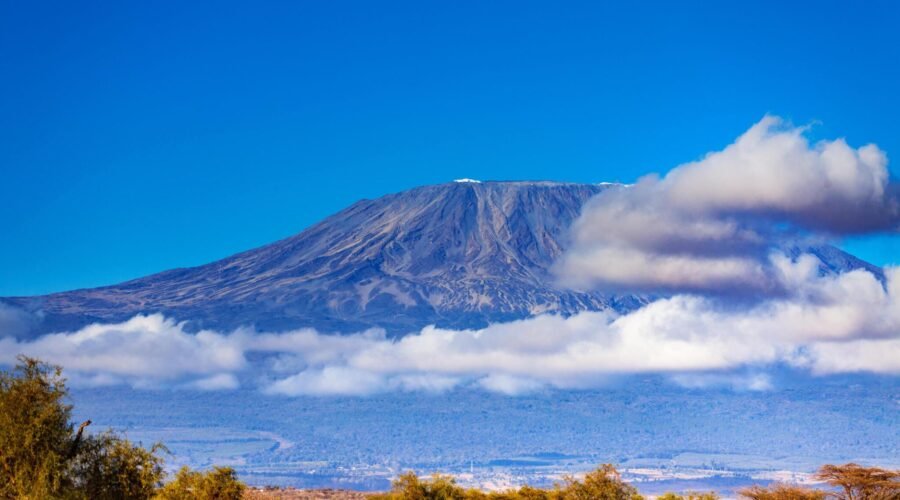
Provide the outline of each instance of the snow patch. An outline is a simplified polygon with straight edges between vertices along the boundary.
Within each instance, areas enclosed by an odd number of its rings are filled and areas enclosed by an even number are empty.
[[[463,178],[459,179],[456,179],[452,182],[459,183],[475,183],[479,184],[482,182],[479,180],[472,179],[468,178]]]

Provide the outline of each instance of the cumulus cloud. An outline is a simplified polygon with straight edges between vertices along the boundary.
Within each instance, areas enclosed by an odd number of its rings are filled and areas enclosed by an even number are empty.
[[[30,342],[0,339],[0,349],[7,364],[19,351],[65,365],[81,384],[128,383],[140,387],[167,384],[205,390],[231,389],[248,380],[270,394],[358,396],[386,391],[442,391],[463,385],[511,395],[548,388],[586,388],[606,385],[611,377],[642,373],[668,374],[679,384],[690,387],[729,387],[741,390],[766,390],[772,385],[764,370],[774,364],[787,365],[819,375],[860,371],[900,375],[900,268],[886,269],[885,284],[868,271],[858,270],[836,275],[819,275],[815,256],[773,258],[772,264],[796,292],[790,296],[737,306],[705,296],[681,294],[658,300],[623,316],[610,311],[586,312],[569,317],[548,315],[493,325],[478,330],[454,330],[432,327],[393,341],[378,329],[345,336],[327,335],[308,329],[276,334],[243,329],[225,334],[208,331],[188,334],[181,324],[158,315],[139,316],[121,324],[93,325],[75,332],[51,334]]]
[[[238,371],[246,366],[244,352],[232,337],[209,331],[187,334],[182,325],[159,315],[135,317],[123,323],[90,325],[78,331],[50,334],[28,342],[18,342],[11,338],[0,339],[0,362],[11,364],[17,354],[21,353],[60,364],[76,374],[91,374],[86,383],[96,385],[127,381],[137,385],[180,380],[185,378]]]
[[[870,231],[896,228],[898,223],[897,199],[889,195],[889,179],[886,154],[873,144],[854,149],[841,139],[810,144],[804,135],[805,128],[789,127],[779,117],[767,116],[722,151],[709,154],[704,159],[677,167],[662,180],[669,203],[681,210],[703,214],[713,213],[722,214],[737,213],[752,214],[791,221],[801,226],[841,233]]]
[[[771,264],[768,255],[799,235],[821,234],[829,236],[877,231],[896,231],[900,224],[900,205],[897,186],[890,182],[886,155],[874,144],[854,149],[841,139],[810,144],[803,128],[790,127],[777,117],[767,116],[723,150],[708,154],[703,159],[674,168],[664,177],[648,176],[633,185],[610,189],[591,199],[572,228],[572,245],[555,267],[563,283],[576,287],[636,291],[779,294],[788,290]]]

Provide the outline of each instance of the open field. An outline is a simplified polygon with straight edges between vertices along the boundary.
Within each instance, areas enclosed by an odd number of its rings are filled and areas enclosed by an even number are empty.
[[[77,417],[94,419],[97,430],[109,425],[144,443],[164,441],[173,453],[170,463],[206,467],[214,464],[231,465],[248,484],[384,492],[394,476],[409,469],[425,475],[435,472],[454,474],[463,485],[494,489],[527,484],[547,487],[566,473],[591,470],[599,463],[616,463],[626,479],[647,494],[683,489],[730,491],[746,485],[786,479],[803,482],[820,464],[853,462],[897,468],[900,455],[900,390],[894,378],[818,377],[807,382],[776,379],[775,389],[764,392],[744,392],[727,389],[685,389],[660,379],[625,380],[600,391],[549,391],[510,398],[469,389],[436,394],[395,393],[361,397],[273,397],[251,390],[217,392],[136,390],[120,387],[75,390]]]

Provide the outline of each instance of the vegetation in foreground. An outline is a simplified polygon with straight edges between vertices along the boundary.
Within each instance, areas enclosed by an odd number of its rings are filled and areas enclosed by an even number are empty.
[[[428,479],[421,479],[412,472],[406,473],[393,482],[391,493],[370,496],[373,500],[644,500],[636,489],[622,480],[620,475],[611,464],[606,464],[587,474],[582,481],[570,476],[552,489],[540,489],[527,486],[502,492],[485,492],[475,489],[468,489],[458,486],[451,476],[435,475]],[[815,477],[833,488],[826,491],[801,486],[776,483],[768,487],[755,486],[740,491],[740,496],[752,500],[900,500],[900,472],[871,467],[864,467],[851,463],[844,465],[824,465]],[[710,492],[678,494],[669,493],[659,496],[657,500],[718,500],[718,494]]]
[[[452,477],[443,475],[435,475],[427,480],[420,479],[412,472],[401,475],[393,484],[392,491],[381,495],[374,495],[370,498],[374,500],[457,500],[488,500],[517,500],[521,499],[548,500],[604,499],[615,500],[643,500],[636,488],[622,481],[620,475],[612,465],[607,464],[585,475],[584,479],[579,481],[572,477],[566,477],[564,483],[548,490],[525,486],[518,489],[501,492],[485,492],[475,489],[466,489],[457,485]]]
[[[66,403],[68,392],[61,368],[27,357],[19,357],[19,362],[11,372],[0,371],[0,498],[51,499],[154,499],[159,500],[206,499],[229,500],[242,498],[248,490],[230,467],[219,467],[203,472],[183,467],[167,483],[163,455],[168,452],[161,443],[145,448],[110,430],[93,435],[85,432],[91,421],[82,422],[77,429],[71,421],[72,406]],[[423,480],[411,471],[394,480],[391,492],[368,496],[375,500],[643,500],[637,489],[623,480],[613,465],[605,464],[580,479],[570,476],[551,489],[541,489],[528,486],[501,492],[488,492],[459,486],[453,477],[439,474]],[[741,491],[741,496],[753,500],[900,500],[900,472],[851,464],[824,465],[815,476],[833,489],[827,491],[786,484],[775,484],[768,487],[755,486]],[[717,500],[716,493],[667,493],[657,498],[661,500]]]
[[[19,362],[11,372],[0,371],[0,498],[94,500],[143,499],[178,500],[185,499],[211,499],[228,500],[241,498],[246,486],[238,480],[233,469],[220,467],[204,473],[182,468],[167,484],[163,455],[168,452],[161,443],[145,448],[110,430],[90,435],[85,431],[91,421],[82,422],[76,429],[71,420],[72,406],[66,403],[68,392],[61,368],[27,357],[19,357]]]

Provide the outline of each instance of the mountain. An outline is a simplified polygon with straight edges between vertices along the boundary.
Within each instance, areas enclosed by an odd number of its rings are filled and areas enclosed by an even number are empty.
[[[522,318],[545,312],[568,314],[611,307],[621,311],[637,308],[648,300],[638,295],[610,296],[602,293],[568,290],[556,286],[548,268],[566,247],[567,230],[587,200],[611,185],[544,182],[481,182],[466,180],[451,183],[421,187],[371,200],[362,200],[291,237],[199,267],[176,269],[115,285],[35,297],[6,298],[3,302],[34,312],[41,320],[32,333],[67,330],[95,322],[123,321],[139,313],[161,312],[198,328],[230,329],[250,325],[267,332],[310,326],[326,332],[351,332],[373,327],[383,327],[392,335],[401,335],[430,324],[454,328],[483,326],[487,323]],[[821,256],[827,267],[839,270],[871,266],[830,246],[807,249]]]

